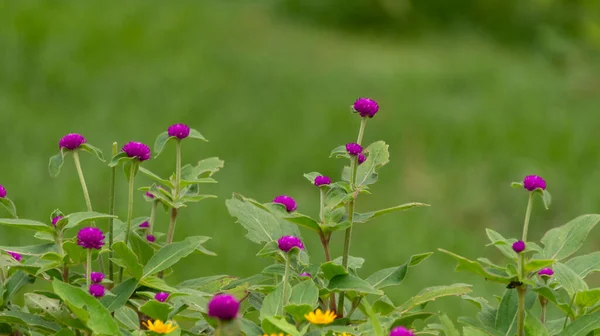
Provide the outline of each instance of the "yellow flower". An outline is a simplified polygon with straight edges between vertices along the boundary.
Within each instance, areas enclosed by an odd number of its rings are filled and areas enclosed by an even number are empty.
[[[315,324],[328,324],[332,322],[333,322],[336,317],[335,313],[329,310],[327,310],[324,314],[321,309],[317,309],[315,312],[311,312],[307,314],[304,316],[310,323]]]
[[[178,328],[177,326],[173,326],[171,322],[164,323],[160,320],[155,320],[154,323],[152,321],[148,321],[144,322],[144,324],[148,329],[148,330],[161,334],[166,334],[170,333]]]
[[[353,336],[351,334],[344,332],[340,334],[337,335],[340,336]]]
[[[285,335],[282,333],[277,334],[273,333],[271,334],[265,334],[262,336],[291,336],[289,335]]]

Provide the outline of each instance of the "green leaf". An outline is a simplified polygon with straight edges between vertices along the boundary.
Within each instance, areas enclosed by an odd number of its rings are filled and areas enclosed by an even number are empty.
[[[9,227],[16,228],[25,229],[52,234],[55,232],[54,228],[44,223],[32,220],[26,219],[18,219],[4,218],[0,218],[0,225],[4,225]]]
[[[302,214],[296,213],[294,213],[293,216],[283,216],[284,219],[297,225],[305,227],[314,231],[318,233],[322,232],[322,230],[318,222],[310,217]]]
[[[207,142],[209,141],[198,131],[192,128],[191,127],[189,135],[188,137],[190,138],[197,139]]]
[[[248,201],[235,198],[233,198],[226,201],[226,205],[231,216],[237,218],[237,222],[243,226],[248,232],[246,236],[248,239],[256,243],[261,244],[277,240],[283,236],[282,230],[276,217],[269,212]]]
[[[577,293],[575,297],[575,303],[578,307],[582,308],[586,308],[591,307],[598,303],[600,300],[600,288],[594,288],[594,289],[582,291]]]
[[[495,231],[490,229],[486,229],[486,233],[491,243],[496,247],[506,256],[512,259],[517,259],[517,254],[512,248],[512,244],[517,240],[509,240],[503,237],[502,235]],[[498,242],[506,242],[506,244],[498,244]]]
[[[449,296],[459,296],[467,294],[471,292],[471,285],[458,283],[453,285],[445,286],[440,286],[430,287],[423,290],[400,306],[397,310],[401,313],[407,312],[418,306],[428,302],[433,301],[439,298]]]
[[[83,249],[74,242],[72,241],[65,241],[63,244],[63,248],[66,254],[70,260],[68,262],[69,264],[76,265],[81,264],[86,257],[86,254],[84,249]]]
[[[585,255],[575,257],[567,261],[565,264],[581,277],[584,278],[591,273],[600,271],[600,250],[599,252],[595,252]]]
[[[0,250],[7,251],[15,252],[19,253],[23,255],[38,256],[51,252],[57,253],[58,251],[56,244],[52,243],[47,243],[45,244],[34,245],[20,246],[0,246]]]
[[[476,262],[463,257],[443,249],[438,249],[439,251],[444,253],[454,258],[459,262],[455,270],[458,272],[461,271],[465,271],[473,273],[481,276],[490,281],[507,284],[511,282],[512,279],[507,275],[497,274],[491,273],[491,269],[484,269],[482,265]]]
[[[25,285],[34,283],[35,279],[34,277],[22,271],[18,271],[10,277],[5,285],[6,290],[3,296],[5,303],[9,302],[16,293]]]
[[[558,336],[587,336],[590,332],[600,328],[600,311],[592,314],[583,316],[577,319],[567,326]]]
[[[350,291],[359,293],[368,294],[382,295],[383,292],[375,288],[368,282],[355,276],[348,274],[341,274],[333,277],[329,282],[327,289],[334,292],[341,292]]]
[[[126,153],[124,152],[119,152],[119,153],[112,157],[108,165],[110,167],[115,167],[120,164],[127,161],[131,161],[135,159],[133,158],[128,157]]]
[[[367,147],[363,152],[367,158],[365,162],[358,166],[356,174],[356,186],[364,186],[372,184],[376,182],[380,168],[387,164],[389,161],[388,145],[383,141],[377,141]]]
[[[567,266],[559,262],[556,262],[553,268],[554,272],[553,278],[566,290],[570,297],[573,297],[577,292],[582,291],[588,290],[588,286],[581,277]]]
[[[236,278],[228,275],[214,275],[216,276],[211,276],[187,280],[180,283],[176,288],[189,288],[205,292],[212,293],[220,291],[221,288]]]
[[[344,267],[343,266],[332,261],[328,262],[324,262],[320,267],[325,279],[329,280],[338,275],[341,275],[348,274]]]
[[[532,289],[535,291],[535,292],[544,297],[557,306],[562,312],[571,317],[574,317],[575,315],[569,304],[561,301],[556,297],[555,292],[551,289],[547,287],[540,287]]]
[[[531,259],[526,262],[526,264],[525,269],[526,273],[535,272],[540,270],[543,268],[552,266],[556,261],[557,260],[536,259]]]
[[[52,283],[55,293],[60,296],[76,315],[85,322],[88,327],[95,333],[101,335],[121,335],[119,328],[107,309],[95,298],[82,289],[62,282],[56,279]]]
[[[14,204],[10,199],[5,197],[6,198],[0,198],[0,205],[2,205],[9,213],[12,217],[13,218],[18,218],[15,205]]]
[[[416,313],[410,313],[402,314],[400,318],[396,319],[392,324],[392,328],[395,327],[400,326],[404,326],[408,328],[411,328],[414,322],[418,320],[422,320],[425,321],[433,316],[435,314],[428,312],[418,312]]]
[[[74,332],[67,328],[63,328],[65,329],[61,329],[57,334],[56,332],[55,336],[76,336]]]
[[[507,335],[511,335],[516,333],[517,323],[518,297],[518,293],[516,289],[506,289],[497,311],[495,322],[495,328]],[[532,307],[537,297],[532,291],[527,291],[525,299],[525,306],[526,310]]]
[[[447,315],[443,313],[440,313],[439,316],[440,323],[442,324],[443,328],[443,330],[446,336],[460,336],[459,332],[456,328],[453,323]]]
[[[262,320],[268,317],[273,316],[282,316],[284,310],[283,303],[283,282],[280,282],[271,293],[270,293],[264,298],[260,312],[260,319]],[[291,286],[288,284],[286,284],[288,288],[287,287],[286,294],[286,302],[288,302],[291,295]]]
[[[314,180],[315,182],[316,177],[321,176],[323,175],[317,172],[310,172],[312,173],[307,173],[303,175],[310,183],[314,185]]]
[[[316,306],[319,296],[319,290],[313,281],[303,281],[295,285],[292,289],[292,293],[289,302],[293,304],[302,305],[308,305],[314,308]]]
[[[141,279],[143,272],[143,268],[134,252],[123,242],[117,242],[113,244],[113,250],[121,259],[124,263],[126,267],[127,272],[136,279]]]
[[[117,218],[117,216],[102,213],[94,212],[79,212],[73,213],[65,216],[64,220],[68,220],[67,224],[64,226],[64,230],[66,230],[78,227],[80,224],[93,221],[113,218]]]
[[[375,301],[372,305],[372,307],[375,313],[377,313],[381,315],[387,315],[394,311],[396,307],[395,306],[391,300],[385,295],[383,295]]]
[[[353,223],[365,223],[370,220],[377,217],[393,212],[398,211],[404,211],[416,207],[429,207],[430,205],[423,203],[412,202],[414,203],[408,203],[389,208],[384,209],[376,211],[365,213],[355,213],[353,219]]]
[[[164,179],[160,177],[146,168],[140,166],[139,169],[140,172],[156,182],[160,183],[169,188],[174,188],[174,186],[168,179]]]
[[[202,242],[206,241],[204,236],[194,236],[193,237],[189,237],[182,241],[170,244],[159,250],[148,262],[144,268],[142,278],[145,278],[149,276],[160,272],[172,266],[182,258],[187,256],[196,250],[201,246]]]
[[[112,312],[121,307],[125,305],[133,294],[138,285],[138,283],[136,279],[131,278],[124,281],[115,287],[112,291],[113,295],[109,296],[105,296],[100,300],[102,304],[106,307],[108,311]]]
[[[174,137],[170,137],[166,131],[161,133],[157,136],[157,137],[154,144],[155,156],[156,157],[158,157],[164,149],[165,148],[167,143],[171,140],[175,140],[178,138]]]
[[[530,312],[526,310],[525,325],[525,336],[549,336],[549,332],[539,319]]]
[[[105,162],[105,160],[102,151],[96,147],[87,143],[85,143],[80,146],[80,149],[90,153],[96,156],[101,162]]]
[[[301,334],[294,326],[288,323],[285,319],[281,318],[277,318],[273,316],[268,316],[263,322],[263,327],[266,332],[275,333],[279,332],[283,332],[291,336],[300,336]],[[273,326],[277,329],[272,329]]]
[[[126,161],[123,166],[123,170],[125,177],[128,181],[132,178],[132,173],[134,178],[137,174],[140,166],[139,161],[133,160],[129,160],[131,161]]]
[[[141,265],[146,265],[150,259],[154,256],[155,250],[145,238],[140,237],[137,232],[133,232],[130,236],[130,244],[134,252],[139,259]]]
[[[210,177],[224,167],[224,161],[219,159],[218,157],[212,157],[210,158],[204,159],[198,162],[196,166],[187,165],[183,167],[181,175],[183,180],[193,181],[201,178]]]
[[[166,303],[161,302],[154,300],[150,300],[143,305],[139,308],[141,312],[147,315],[153,319],[157,319],[159,320],[166,321],[172,309],[170,305]]]
[[[347,152],[345,145],[342,145],[337,147],[332,150],[329,157],[332,158],[342,158],[349,159],[350,157],[348,153]]]
[[[348,256],[348,268],[354,270],[361,269],[365,261],[363,258]],[[333,263],[340,265],[342,265],[343,261],[343,257],[341,256],[333,260]],[[345,273],[341,273],[339,274],[343,274]]]
[[[114,318],[119,322],[128,330],[132,330],[137,329],[140,327],[138,314],[131,308],[127,307],[121,307],[115,311]]]
[[[475,328],[482,331],[487,335],[494,336],[507,336],[503,333],[498,331],[491,327],[484,325],[479,321],[471,318],[463,317],[459,317],[458,320],[461,324],[464,324]]]
[[[376,272],[367,278],[366,281],[370,283],[374,288],[381,289],[387,287],[401,284],[407,273],[410,266],[414,266],[418,264],[422,261],[428,258],[433,253],[425,253],[423,254],[415,255],[410,258],[406,263],[400,266],[384,269]]]
[[[11,325],[19,325],[32,328],[32,329],[37,330],[48,332],[57,332],[60,328],[58,325],[52,322],[49,322],[36,315],[30,314],[24,312],[16,311],[4,311],[0,313],[0,323],[7,323]]]
[[[537,193],[541,196],[546,210],[548,210],[549,209],[552,202],[551,194],[546,190],[537,189],[536,192]]]
[[[53,178],[57,177],[60,173],[62,166],[64,162],[64,157],[65,153],[61,148],[61,151],[57,154],[51,157],[50,157],[49,161],[48,170],[51,177]]]
[[[297,304],[290,304],[285,306],[285,312],[293,317],[295,321],[301,321],[305,320],[305,315],[313,311],[314,310],[314,306],[306,304],[299,305]]]
[[[160,291],[171,292],[175,292],[178,290],[168,285],[164,280],[154,276],[150,276],[150,277],[143,278],[140,282],[140,286],[141,285],[155,289]]]
[[[257,335],[262,335],[262,329],[257,325],[248,319],[242,318],[238,320],[241,322],[241,330],[246,336]]]
[[[545,234],[541,240],[544,245],[544,256],[548,259],[555,259],[559,261],[568,257],[580,249],[589,233],[600,221],[600,215],[596,214],[590,214],[578,217],[566,224],[560,227],[552,229]]]
[[[281,250],[279,249],[278,244],[276,241],[272,241],[265,244],[265,245],[256,255],[260,257],[272,256],[275,255],[280,254]]]

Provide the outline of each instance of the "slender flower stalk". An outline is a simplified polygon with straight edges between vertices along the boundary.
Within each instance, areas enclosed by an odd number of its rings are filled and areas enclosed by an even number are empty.
[[[174,199],[176,202],[179,198],[180,189],[181,173],[181,160],[182,162],[181,155],[182,157],[181,150],[181,142],[179,139],[176,143],[176,173],[175,171],[176,176],[174,190]],[[166,246],[172,243],[174,236],[175,229],[178,212],[178,208],[172,208],[171,211],[170,222],[166,242]]]
[[[129,181],[129,185],[128,210],[126,227],[125,238],[125,244],[128,244],[131,230],[131,221],[133,216],[134,190],[134,180],[137,167],[134,166],[139,163],[133,160],[132,165],[130,170]],[[123,276],[123,268],[121,268],[119,272],[119,284],[122,280]]]
[[[87,249],[87,253],[86,272],[86,277],[87,287],[89,288],[91,284],[92,263],[92,251],[91,249]]]
[[[154,201],[152,202],[151,213],[149,222],[149,226],[148,230],[150,234],[153,232],[154,225],[156,213],[156,209],[159,201]]]
[[[348,271],[348,263],[351,239],[352,234],[354,210],[357,195],[355,195],[350,201],[348,205],[348,220],[350,223],[350,227],[346,230],[345,235],[342,265]],[[354,194],[356,187],[356,175],[358,164],[358,160],[357,156],[351,156],[351,165],[350,188]],[[368,118],[361,118],[361,122],[356,144],[360,145],[362,142]],[[340,291],[338,302],[338,315],[341,319],[344,314],[344,307],[345,293]]]
[[[115,211],[115,197],[116,175],[116,166],[111,168],[110,176],[109,193],[109,202],[108,215],[114,215]],[[109,246],[110,246],[108,270],[109,278],[112,281],[114,281],[114,265],[112,261],[113,255],[112,246],[114,242],[114,219],[109,217]],[[116,155],[118,151],[118,145],[115,141],[112,146],[112,156]]]
[[[524,336],[525,334],[524,328],[525,318],[525,297],[527,288],[527,284],[522,284],[517,287],[518,297],[517,331],[517,336]],[[532,209],[533,197],[533,192],[530,192],[529,195],[525,218],[524,222],[523,231],[522,241],[525,242],[527,241],[527,237],[531,213]],[[521,281],[525,280],[526,275],[525,272],[525,254],[519,252],[518,261],[520,280]]]
[[[284,310],[287,303],[287,288],[289,281],[290,265],[290,261],[291,257],[289,253],[286,253],[286,259],[284,275],[283,280],[282,301],[282,314],[284,313],[283,310]]]

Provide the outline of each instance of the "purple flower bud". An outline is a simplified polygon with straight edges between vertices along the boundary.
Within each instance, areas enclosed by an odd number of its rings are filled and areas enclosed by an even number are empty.
[[[327,185],[331,184],[331,180],[329,177],[321,175],[322,176],[317,176],[314,181],[314,185],[318,187],[322,186],[323,185]]]
[[[551,277],[554,273],[554,271],[550,268],[542,268],[538,273],[538,275],[543,276]]]
[[[372,118],[378,111],[379,107],[376,101],[373,100],[369,98],[359,98],[354,102],[353,107],[354,111],[358,112],[361,116],[362,117],[367,117]]]
[[[89,288],[89,293],[93,296],[99,298],[103,297],[105,294],[105,289],[103,285],[99,284],[91,284]]]
[[[171,137],[176,137],[181,140],[188,137],[190,132],[190,128],[187,125],[183,124],[173,124],[175,125],[171,125],[168,129],[168,135]]]
[[[529,175],[524,178],[523,184],[525,189],[529,191],[533,191],[539,188],[543,190],[547,189],[546,188],[546,182],[544,179],[539,176],[535,175]]]
[[[278,245],[279,249],[287,253],[288,252],[293,248],[297,248],[303,251],[304,247],[304,246],[301,240],[298,238],[294,236],[282,236],[278,241]]]
[[[70,150],[74,150],[78,148],[83,144],[86,143],[86,139],[81,135],[76,133],[72,133],[66,135],[60,139],[59,144],[59,148],[64,148]]]
[[[302,272],[304,273],[300,273],[299,276],[302,277],[311,277],[311,274],[307,272]]]
[[[357,160],[358,158],[358,163],[359,165],[366,161],[366,157],[361,153],[359,155],[358,153]]]
[[[8,254],[15,260],[19,262],[22,260],[22,255],[16,252],[6,251],[7,253]]]
[[[413,336],[415,335],[412,330],[406,328],[402,326],[398,327],[397,327],[391,330],[390,335],[391,336]]]
[[[7,194],[7,192],[4,186],[2,185],[0,185],[0,198],[5,198]]]
[[[128,157],[135,157],[140,161],[144,161],[150,159],[151,155],[150,148],[146,145],[140,142],[129,142],[123,146],[122,150],[126,153]]]
[[[520,240],[516,242],[511,246],[516,253],[520,253],[525,250],[526,246],[525,247],[525,242],[524,242]]]
[[[60,220],[64,218],[63,216],[57,216],[51,219],[53,220],[51,221],[52,225],[56,226],[56,225]]]
[[[169,294],[164,292],[160,292],[156,294],[154,298],[158,301],[160,302],[164,302],[168,299],[169,295]]]
[[[281,195],[274,198],[273,203],[276,203],[284,205],[287,211],[291,212],[297,209],[297,206],[295,201],[292,197],[284,195]]]
[[[78,245],[84,248],[89,249],[100,249],[104,245],[104,241],[105,237],[101,230],[97,228],[93,227],[85,227],[78,232],[77,237]]]
[[[156,197],[152,194],[153,193],[147,192],[144,194],[148,197],[153,199],[154,198]]]
[[[237,299],[231,295],[227,294],[216,294],[211,300],[208,305],[208,316],[220,319],[221,320],[231,320],[237,317],[240,305]]]
[[[154,235],[150,234],[146,236],[147,241],[151,242],[155,242],[156,238]]]
[[[90,278],[93,283],[101,283],[105,277],[103,273],[97,272],[91,272],[90,277]]]
[[[350,143],[346,144],[346,149],[349,155],[355,156],[361,153],[362,152],[362,148],[359,144],[355,143]]]
[[[139,228],[149,228],[150,226],[149,222],[147,221],[142,222],[139,226]]]

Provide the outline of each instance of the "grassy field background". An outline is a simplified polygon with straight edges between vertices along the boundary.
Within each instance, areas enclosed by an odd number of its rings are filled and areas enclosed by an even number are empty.
[[[221,183],[207,186],[204,191],[220,197],[182,211],[176,235],[177,240],[192,234],[214,237],[207,247],[218,253],[217,257],[196,256],[186,259],[170,282],[218,273],[246,276],[262,269],[267,263],[253,256],[261,248],[244,239],[245,231],[228,215],[224,202],[234,191],[265,202],[282,193],[296,197],[301,212],[316,214],[319,194],[301,175],[312,170],[338,177],[343,162],[327,158],[332,148],[355,139],[359,120],[348,108],[358,96],[369,96],[380,102],[380,112],[367,126],[365,141],[384,140],[390,144],[391,162],[383,171],[372,195],[358,199],[358,210],[365,211],[412,201],[429,202],[433,207],[385,216],[355,230],[351,254],[367,259],[361,275],[403,263],[410,255],[445,248],[472,258],[485,256],[500,262],[500,256],[486,243],[485,228],[490,227],[509,237],[519,237],[527,198],[525,191],[510,189],[510,183],[530,173],[545,176],[555,201],[550,211],[543,211],[539,201],[534,210],[530,237],[540,239],[543,232],[581,214],[600,212],[599,133],[600,77],[594,63],[577,61],[558,69],[544,55],[500,46],[477,36],[437,36],[405,41],[370,34],[357,36],[289,20],[267,6],[242,2],[185,1],[165,3],[61,1],[3,1],[0,17],[0,179],[23,217],[46,221],[52,209],[59,208],[68,213],[86,209],[73,165],[69,160],[57,180],[47,174],[48,157],[56,153],[60,136],[77,131],[109,155],[111,142],[141,141],[149,144],[172,123],[183,122],[201,131],[211,142],[185,142],[184,163],[215,155],[225,160],[225,168],[215,176]],[[474,276],[453,272],[454,262],[439,253],[411,271],[404,285],[391,291],[397,304],[426,286],[474,281],[476,294],[488,296],[502,291],[499,286],[476,280]],[[84,156],[83,164],[95,210],[106,211],[109,169],[90,156]],[[175,167],[172,147],[157,160],[148,162],[147,168],[167,176]],[[1,245],[33,243],[30,233],[0,228]],[[471,310],[457,299],[446,299],[433,309],[452,308],[453,317]],[[119,173],[117,212],[126,216],[126,187],[124,175]],[[317,237],[302,231],[315,260],[323,260]],[[148,215],[150,206],[136,197],[135,216]],[[597,249],[599,233],[594,231],[585,249]],[[341,234],[335,237],[334,255],[341,255]],[[166,232],[167,218],[162,212],[158,219],[158,227]],[[150,184],[140,177],[137,186]]]

